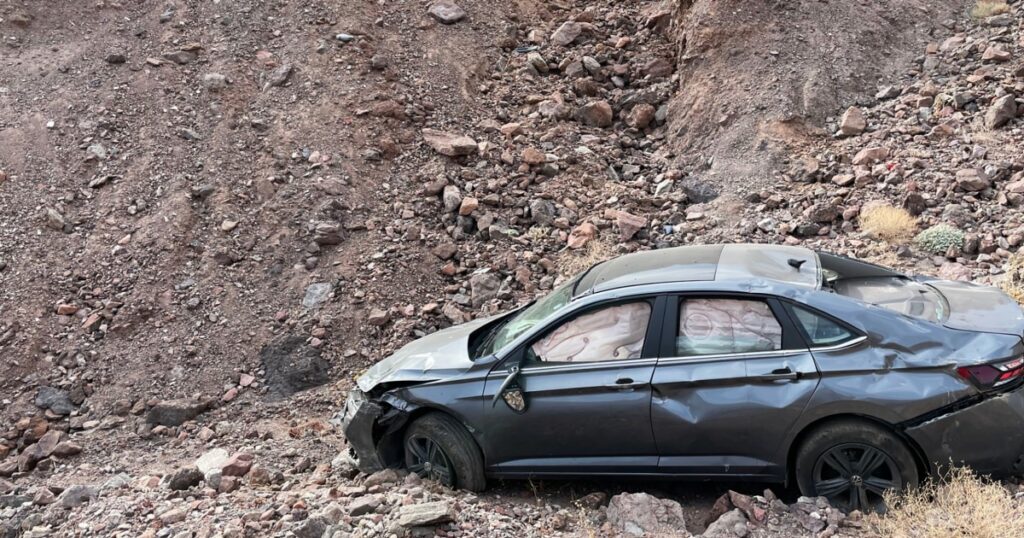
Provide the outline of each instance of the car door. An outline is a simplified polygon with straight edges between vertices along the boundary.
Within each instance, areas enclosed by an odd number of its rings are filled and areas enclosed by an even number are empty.
[[[652,296],[607,302],[582,308],[555,321],[514,352],[488,376],[485,386],[485,414],[487,427],[484,436],[489,469],[505,476],[649,472],[657,469],[657,454],[650,422],[651,379],[660,342],[660,315],[665,299]],[[520,367],[514,382],[526,410],[516,411],[498,394],[513,365]]]
[[[806,406],[819,380],[816,365],[804,341],[779,302],[771,297],[719,294],[715,295],[676,295],[667,300],[663,329],[662,349],[652,380],[652,426],[659,451],[659,469],[664,472],[699,475],[728,475],[783,479],[786,460],[784,441]]]

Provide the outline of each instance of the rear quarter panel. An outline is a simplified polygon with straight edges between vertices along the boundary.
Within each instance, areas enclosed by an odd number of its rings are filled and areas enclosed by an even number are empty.
[[[954,372],[957,365],[987,362],[1019,355],[1024,349],[1019,338],[1006,335],[955,330],[937,324],[919,320],[833,294],[819,291],[793,294],[792,299],[834,316],[859,330],[866,336],[866,340],[851,347],[828,351],[812,351],[821,376],[820,382],[794,432],[794,438],[813,424],[828,418],[843,415],[862,416],[896,426],[978,393],[972,385]]]

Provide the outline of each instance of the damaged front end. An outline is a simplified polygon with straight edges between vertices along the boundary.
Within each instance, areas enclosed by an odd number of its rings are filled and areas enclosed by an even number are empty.
[[[390,467],[401,466],[402,458],[401,433],[415,407],[390,392],[385,392],[375,399],[358,388],[353,388],[349,393],[340,418],[343,431],[348,442],[350,460],[361,472],[372,473]]]

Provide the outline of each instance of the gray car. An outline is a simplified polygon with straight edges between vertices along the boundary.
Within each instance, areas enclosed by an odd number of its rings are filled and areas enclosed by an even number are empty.
[[[712,245],[639,252],[600,263],[519,310],[439,331],[413,342],[368,370],[349,394],[342,420],[353,458],[363,472],[399,466],[455,487],[481,491],[487,478],[634,476],[795,482],[804,495],[822,495],[848,509],[877,507],[884,490],[911,487],[949,463],[969,465],[980,473],[1007,474],[1024,470],[1024,313],[998,289],[961,282],[916,278],[854,259],[796,247],[761,245]]]

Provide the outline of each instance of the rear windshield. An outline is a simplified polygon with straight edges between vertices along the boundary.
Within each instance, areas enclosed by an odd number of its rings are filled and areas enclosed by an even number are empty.
[[[933,322],[942,322],[948,318],[949,313],[947,304],[943,296],[930,286],[911,279],[893,270],[856,259],[823,252],[818,252],[822,268],[823,287],[841,295],[886,308],[908,316]]]
[[[905,277],[870,277],[866,278],[841,279],[833,283],[831,288],[839,294],[892,310],[905,315],[937,323],[945,320],[948,316],[948,310],[942,296],[929,286]]]

